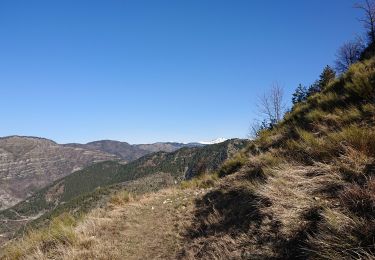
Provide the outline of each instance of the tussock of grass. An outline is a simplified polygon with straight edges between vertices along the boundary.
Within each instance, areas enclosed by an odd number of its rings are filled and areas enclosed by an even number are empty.
[[[228,175],[232,174],[239,170],[247,161],[246,157],[242,156],[244,155],[240,153],[238,154],[232,158],[225,161],[218,171],[218,176],[221,178]]]
[[[133,199],[133,197],[128,191],[124,190],[118,192],[110,198],[109,203],[110,201],[110,204],[118,206],[123,205],[129,202]]]
[[[362,152],[357,150],[350,147],[346,147],[344,152],[338,159],[335,163],[337,166],[344,180],[351,183],[356,183],[363,184],[367,181],[369,177],[366,171],[366,167],[372,163],[374,159],[368,156]]]
[[[375,97],[375,65],[374,60],[369,61],[353,64],[345,76],[347,84],[345,84],[345,88],[351,95],[359,98],[366,101],[373,101]]]
[[[51,221],[48,227],[42,229],[36,230],[32,230],[28,231],[26,235],[21,239],[13,242],[5,248],[4,256],[0,255],[1,259],[23,259],[29,255],[38,253],[41,254],[48,254],[48,252],[53,251],[57,247],[61,245],[74,245],[77,241],[77,236],[74,231],[74,227],[77,223],[77,220],[71,215],[67,213],[64,213]]]
[[[323,214],[323,220],[319,225],[317,230],[314,235],[309,237],[308,244],[308,248],[305,250],[311,251],[311,255],[313,258],[324,259],[373,259],[375,254],[375,246],[374,242],[375,236],[375,223],[373,220],[367,221],[363,218],[357,216],[353,214],[349,214],[330,209],[326,209]]]
[[[194,178],[190,180],[185,180],[180,183],[180,188],[183,189],[192,189],[197,188],[202,189],[206,189],[214,186],[216,181],[219,179],[217,173],[204,173],[199,176]]]
[[[373,218],[375,215],[375,179],[372,179],[363,186],[357,184],[353,184],[349,186],[341,193],[340,198],[342,205],[345,205],[350,211],[359,216],[369,219]]]
[[[311,164],[312,163],[317,160],[321,160],[324,161],[331,157],[331,150],[328,146],[327,142],[324,137],[321,137],[310,132],[301,129],[297,129],[296,132],[298,133],[299,139],[292,139],[288,140],[285,144],[285,150],[284,152],[289,159],[293,161],[297,161]]]
[[[276,167],[285,162],[286,158],[283,157],[279,150],[271,149],[269,151],[261,153],[258,155],[249,157],[248,162],[245,164],[250,168],[261,168],[265,167],[268,168],[272,167]]]
[[[335,132],[329,132],[326,136],[312,133],[312,132],[301,129],[297,129],[296,131],[299,137],[298,139],[290,139],[285,144],[285,151],[289,158],[298,160],[302,162],[325,161],[331,160],[333,158],[345,153],[348,147],[363,153],[368,156],[375,156],[375,129],[360,127],[357,125],[351,125]]]
[[[357,125],[350,125],[350,126],[343,128],[340,132],[330,133],[328,136],[332,144],[337,147],[331,147],[339,149],[346,146],[349,146],[370,156],[375,156],[375,130],[372,128],[360,127]]]

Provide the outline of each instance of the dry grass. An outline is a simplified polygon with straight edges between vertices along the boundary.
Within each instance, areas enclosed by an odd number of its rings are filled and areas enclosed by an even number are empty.
[[[180,188],[183,189],[206,189],[214,186],[216,182],[217,182],[219,178],[217,173],[203,173],[197,177],[190,180],[185,180],[180,183]]]
[[[221,178],[234,173],[240,169],[247,161],[247,159],[242,153],[238,153],[237,155],[232,158],[229,159],[223,163],[223,164],[218,171],[217,175]]]
[[[193,201],[198,195],[203,194],[205,190],[192,190],[168,189],[157,193],[150,194],[136,200],[132,199],[126,191],[117,193],[111,200],[107,208],[94,210],[77,223],[70,224],[70,217],[65,215],[59,218],[62,222],[53,221],[50,227],[42,231],[31,232],[22,239],[14,242],[9,245],[1,259],[134,259],[174,259],[182,244],[180,234],[189,221],[190,212],[194,205]]]
[[[109,199],[109,203],[113,205],[114,206],[120,206],[125,204],[133,200],[133,197],[128,191],[124,190],[123,190],[118,192]]]
[[[20,240],[11,243],[4,249],[4,256],[0,255],[1,259],[47,259],[53,251],[58,250],[62,245],[71,246],[76,245],[78,241],[78,237],[74,230],[74,226],[76,225],[76,219],[68,214],[64,214],[52,220],[48,227],[38,230],[31,230]]]

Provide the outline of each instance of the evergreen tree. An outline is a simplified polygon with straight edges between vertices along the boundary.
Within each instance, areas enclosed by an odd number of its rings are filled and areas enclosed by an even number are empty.
[[[320,79],[319,77],[318,83],[320,91],[324,89],[330,82],[336,78],[336,74],[334,70],[329,66],[327,65],[324,69],[322,73],[320,75]]]
[[[299,84],[299,85],[295,91],[292,96],[292,100],[293,104],[294,104],[305,101],[307,97],[308,90],[307,87],[306,87],[301,84]]]
[[[307,92],[307,96],[310,96],[323,90],[330,82],[336,78],[336,74],[334,70],[329,66],[327,65],[323,70],[319,77],[319,80],[315,81],[309,88]]]
[[[321,91],[319,83],[319,81],[315,81],[308,89],[307,93],[307,97],[312,95]]]

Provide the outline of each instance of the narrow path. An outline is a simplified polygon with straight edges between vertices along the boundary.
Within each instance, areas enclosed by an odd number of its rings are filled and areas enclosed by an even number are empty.
[[[157,193],[147,195],[139,200],[134,201],[122,206],[115,206],[110,210],[95,210],[86,217],[84,222],[76,228],[78,235],[79,243],[71,247],[61,249],[60,258],[67,259],[175,259],[177,253],[182,249],[182,238],[181,234],[185,231],[190,222],[195,203],[195,198],[207,192],[203,190],[190,190],[168,189]]]

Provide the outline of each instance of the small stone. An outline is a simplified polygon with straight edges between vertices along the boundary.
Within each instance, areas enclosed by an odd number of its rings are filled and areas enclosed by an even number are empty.
[[[315,198],[313,199],[317,201],[321,199],[318,197],[313,197]]]

